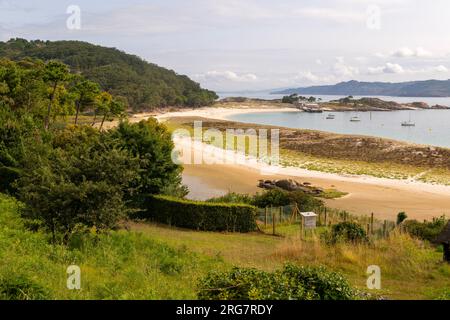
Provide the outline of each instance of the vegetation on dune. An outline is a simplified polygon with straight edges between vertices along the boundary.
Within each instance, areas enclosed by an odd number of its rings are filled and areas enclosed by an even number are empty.
[[[220,197],[213,198],[206,200],[209,202],[214,202],[218,203],[222,202],[229,203],[246,203],[260,208],[264,208],[272,206],[277,207],[290,205],[295,203],[301,211],[312,211],[313,209],[324,205],[323,201],[301,191],[292,191],[290,192],[277,188],[258,193],[252,196],[248,195],[234,193],[232,192]]]
[[[218,97],[214,92],[200,88],[199,84],[191,80],[187,77],[145,61],[136,56],[127,54],[114,48],[107,48],[79,41],[29,41],[22,39],[12,39],[6,42],[0,42],[0,56],[15,60],[19,60],[29,57],[45,61],[58,60],[70,66],[73,73],[80,73],[88,79],[100,84],[101,88],[116,96],[124,97],[127,104],[137,110],[142,109],[165,107],[169,106],[196,107],[212,104]]]

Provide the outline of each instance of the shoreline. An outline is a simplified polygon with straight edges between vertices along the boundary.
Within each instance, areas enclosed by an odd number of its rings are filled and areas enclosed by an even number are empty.
[[[184,111],[177,111],[158,114],[155,118],[159,120],[163,120],[174,117],[199,117],[218,120],[229,120],[229,116],[240,114],[262,113],[283,112],[303,112],[296,108],[292,107],[288,107],[278,108],[268,105],[261,105],[261,108],[256,108],[252,106],[246,107],[243,106],[226,108],[224,107],[209,107],[196,109],[192,109]]]
[[[269,175],[262,175],[260,170],[271,171],[263,164],[253,161],[247,163],[239,164],[215,164],[184,165],[183,179],[191,191],[190,197],[201,200],[225,194],[230,191],[241,193],[254,193],[263,191],[256,186],[259,179],[278,179],[291,178],[300,182],[310,182],[320,187],[333,188],[349,194],[341,198],[325,201],[328,206],[358,214],[366,215],[375,212],[377,218],[395,220],[397,212],[405,211],[410,218],[430,220],[443,214],[450,215],[450,185],[428,183],[414,180],[383,178],[366,175],[353,175],[323,172],[287,166],[278,168]],[[251,108],[207,108],[185,111],[178,111],[161,114],[155,117],[160,121],[173,117],[197,117],[220,120],[227,120],[228,115],[243,113],[276,112],[298,112],[298,109],[268,107],[263,109]],[[223,149],[204,144],[193,144],[192,150],[207,147],[215,157],[207,159],[210,163],[218,159],[216,155],[224,153]],[[177,147],[184,147],[191,142],[190,138],[185,138],[190,140],[177,141]],[[223,160],[230,160],[231,155],[225,153]]]

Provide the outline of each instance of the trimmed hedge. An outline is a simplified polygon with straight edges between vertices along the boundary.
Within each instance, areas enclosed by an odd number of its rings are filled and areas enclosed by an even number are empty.
[[[206,231],[250,232],[256,230],[256,208],[250,205],[242,204],[214,203],[184,200],[168,196],[150,196],[147,200],[146,206],[147,210],[140,213],[137,217],[156,221],[162,223],[184,228]]]

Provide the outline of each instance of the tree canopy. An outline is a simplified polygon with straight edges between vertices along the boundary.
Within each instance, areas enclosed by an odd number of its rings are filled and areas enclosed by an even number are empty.
[[[127,105],[135,109],[152,108],[161,108],[170,106],[187,107],[195,107],[208,105],[213,103],[217,97],[216,93],[201,88],[199,84],[193,81],[184,75],[180,75],[172,71],[148,62],[134,55],[127,54],[114,48],[107,48],[80,41],[29,41],[22,39],[12,39],[6,42],[0,42],[0,56],[15,60],[21,60],[28,57],[35,58],[45,61],[58,60],[70,66],[72,73],[84,75],[87,79],[99,83],[102,90],[107,91],[113,95],[125,97]],[[59,74],[55,72],[55,77]]]

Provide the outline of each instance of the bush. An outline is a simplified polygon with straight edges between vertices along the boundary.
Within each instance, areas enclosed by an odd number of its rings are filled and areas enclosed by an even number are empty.
[[[326,243],[333,244],[343,241],[346,242],[360,243],[367,242],[368,240],[367,234],[365,230],[358,224],[353,222],[342,222],[332,226],[331,233],[325,233],[324,235]]]
[[[350,286],[345,278],[337,273],[329,271],[322,267],[299,267],[288,263],[283,269],[271,273],[254,269],[234,268],[229,272],[211,272],[207,276],[200,280],[198,295],[199,299],[206,300],[350,300],[356,298],[356,291]]]
[[[396,224],[399,225],[405,220],[407,219],[407,214],[405,212],[401,212],[399,213],[398,213],[397,217]]]
[[[139,159],[140,168],[139,173],[140,178],[139,183],[135,185],[137,194],[141,196],[140,199],[145,198],[147,194],[168,194],[174,196],[184,196],[187,194],[186,189],[181,184],[181,180],[182,166],[174,163],[172,159],[172,152],[174,148],[170,133],[164,125],[158,123],[156,119],[151,118],[135,124],[131,124],[127,122],[122,122],[116,129],[111,131],[111,136],[119,141],[120,147],[126,150],[133,156]]]
[[[114,228],[120,218],[124,217],[128,210],[125,205],[124,194],[129,191],[130,184],[137,179],[137,174],[139,167],[137,159],[131,157],[127,151],[119,150],[108,137],[95,134],[84,140],[86,131],[77,129],[69,134],[61,133],[65,138],[59,137],[61,141],[65,141],[63,149],[57,147],[48,151],[48,157],[42,160],[40,165],[24,173],[17,182],[19,199],[26,205],[23,211],[23,216],[28,219],[41,221],[47,230],[51,231],[54,242],[57,234],[62,234],[65,240],[78,225],[89,227],[94,227],[99,230]]]
[[[144,218],[179,227],[197,230],[210,231],[249,232],[256,230],[256,208],[248,205],[242,204],[213,203],[192,201],[183,200],[167,196],[150,196],[146,205],[148,209],[144,212],[137,213],[136,217]]]
[[[447,219],[443,216],[439,218],[434,218],[432,222],[427,221],[423,222],[420,222],[416,220],[408,220],[403,223],[404,228],[406,232],[413,236],[423,240],[427,240],[431,242],[435,240],[438,235],[442,232],[445,227],[447,223]]]
[[[0,300],[49,300],[50,297],[46,289],[41,286],[33,281],[23,276],[12,276],[4,277],[0,278]]]
[[[291,200],[289,196],[289,192],[276,188],[277,189],[272,189],[264,192],[260,194],[256,194],[253,199],[252,204],[258,207],[263,208],[270,206],[285,206],[291,204]]]
[[[253,200],[252,196],[245,194],[240,194],[232,192],[229,192],[223,196],[209,199],[208,198],[207,202],[218,203],[235,203],[248,204],[252,204]]]
[[[294,192],[290,192],[288,196],[290,200],[290,203],[296,203],[300,211],[306,212],[311,211],[315,211],[318,207],[322,207],[325,203],[323,201],[312,196],[302,191],[292,191]]]

